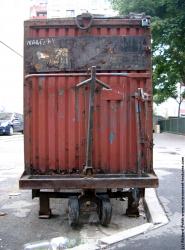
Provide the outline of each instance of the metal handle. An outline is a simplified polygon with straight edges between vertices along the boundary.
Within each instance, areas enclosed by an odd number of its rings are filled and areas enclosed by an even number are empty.
[[[84,170],[83,169],[84,174],[89,175],[93,174],[92,159],[93,133],[93,120],[94,106],[95,88],[95,84],[97,83],[101,86],[105,88],[110,90],[111,89],[110,86],[101,81],[97,79],[96,78],[96,66],[92,66],[91,71],[91,78],[88,79],[77,84],[75,88],[79,88],[87,84],[90,84],[90,91],[89,104],[89,108],[88,127],[87,132],[86,151],[86,160]]]
[[[93,15],[91,13],[87,12],[88,13],[82,13],[82,14],[75,17],[75,21],[78,28],[83,30],[87,30],[92,24],[93,20]],[[83,25],[83,27],[80,23],[81,20],[82,24],[83,24],[83,20],[89,20],[89,23],[85,26]]]

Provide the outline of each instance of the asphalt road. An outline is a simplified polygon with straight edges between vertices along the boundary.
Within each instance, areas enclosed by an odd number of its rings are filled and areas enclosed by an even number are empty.
[[[54,216],[48,220],[42,220],[38,219],[38,199],[31,200],[31,190],[19,190],[18,181],[24,169],[23,146],[23,135],[19,134],[11,136],[0,136],[0,249],[7,250],[20,250],[25,243],[49,239],[61,236],[75,240],[77,244],[84,243],[94,244],[99,239],[142,224],[146,222],[144,211],[139,218],[129,218],[125,215],[126,207],[126,202],[121,202],[118,200],[111,201],[113,204],[113,214],[111,222],[108,228],[102,227],[98,222],[96,214],[84,215],[81,219],[81,223],[76,230],[72,230],[68,224],[67,205],[67,201],[59,199],[51,199],[51,206]]]
[[[157,191],[158,196],[161,203],[164,208],[169,219],[169,223],[165,226],[151,231],[145,234],[128,240],[124,242],[124,243],[110,249],[139,250],[157,250],[155,249],[164,250],[178,250],[185,249],[182,245],[181,240],[185,242],[185,240],[182,236],[182,208],[184,205],[182,198],[182,167],[181,160],[182,156],[185,156],[185,136],[164,133],[154,135],[154,167],[155,171],[159,178],[160,182],[159,187]]]
[[[85,218],[82,224],[75,230],[71,230],[68,224],[67,213],[67,206],[65,200],[53,200],[51,205],[54,215],[52,219],[48,220],[38,220],[38,199],[31,200],[31,191],[20,191],[18,187],[18,181],[24,169],[23,148],[23,135],[18,134],[11,137],[5,136],[0,136],[0,213],[3,212],[6,214],[0,214],[0,249],[7,250],[18,250],[22,249],[23,244],[34,241],[40,240],[44,240],[59,236],[63,236],[74,239],[80,243],[93,242],[97,239],[141,224],[146,222],[144,214],[138,219],[129,219],[124,215],[126,207],[118,201],[114,201],[113,208],[114,213],[110,227],[106,229],[95,223],[89,224],[89,220],[96,221],[96,218]],[[182,194],[181,196],[182,184],[181,157],[185,155],[185,137],[171,134],[162,134],[154,135],[154,168],[160,180],[160,185],[157,191],[161,203],[165,210],[170,221],[167,225],[147,233],[125,241],[111,249],[138,250],[152,250],[161,249],[168,250],[185,249],[181,247],[182,232],[181,228],[182,212]]]

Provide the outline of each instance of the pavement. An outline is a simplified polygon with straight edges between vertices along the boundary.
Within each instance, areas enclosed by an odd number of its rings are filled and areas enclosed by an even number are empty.
[[[154,250],[158,249],[163,250],[176,250],[184,249],[184,237],[182,237],[182,207],[184,207],[184,201],[182,201],[182,166],[181,162],[182,160],[182,156],[185,156],[185,136],[166,133],[160,134],[154,134],[154,167],[155,171],[159,178],[159,187],[156,191],[159,199],[159,201],[164,209],[169,220],[169,223],[161,227],[154,230],[148,231],[147,233],[128,239],[127,240],[109,248],[110,249],[123,250]]]
[[[92,212],[90,216],[86,214],[80,217],[80,226],[74,230],[68,225],[67,200],[65,199],[51,199],[51,206],[53,217],[48,220],[42,220],[38,218],[38,199],[31,200],[31,190],[19,190],[18,181],[24,169],[23,146],[23,135],[19,134],[16,134],[12,136],[0,136],[0,226],[0,249],[9,250],[20,250],[24,244],[31,242],[50,239],[61,236],[75,241],[77,245],[86,243],[92,247],[96,242],[99,239],[107,237],[131,228],[139,226],[147,222],[144,210],[141,203],[140,210],[141,216],[138,218],[128,218],[125,214],[126,212],[127,202],[121,202],[120,200],[112,199],[111,202],[113,205],[113,213],[111,223],[107,228],[101,226],[98,222],[97,214]]]
[[[108,228],[102,227],[98,222],[96,213],[81,218],[81,224],[74,230],[68,225],[67,210],[67,204],[66,200],[56,199],[52,199],[51,204],[52,210],[54,214],[53,218],[49,220],[42,220],[38,219],[38,199],[31,200],[31,192],[28,190],[19,190],[18,185],[18,181],[23,171],[24,166],[23,151],[23,135],[17,134],[11,137],[5,136],[0,136],[0,233],[0,249],[9,250],[17,250],[22,249],[23,244],[30,242],[49,239],[62,236],[75,241],[77,245],[81,244],[87,249],[97,249],[97,241],[101,249],[141,249],[145,250],[162,249],[183,249],[181,246],[181,221],[182,217],[181,180],[182,175],[181,170],[181,158],[185,153],[185,137],[171,134],[164,133],[154,135],[154,168],[160,180],[160,185],[157,191],[160,203],[164,209],[170,223],[160,223],[158,214],[161,212],[151,202],[149,212],[154,207],[153,211],[153,220],[148,221],[142,205],[140,206],[141,216],[138,218],[129,218],[125,216],[126,202],[121,202],[118,200],[113,200],[113,215],[111,224]],[[154,189],[150,191],[153,192],[153,200],[156,197]],[[149,200],[152,201],[152,196],[149,192]],[[112,244],[103,244],[103,242],[109,241]],[[166,224],[165,226],[157,227],[162,224]],[[157,215],[154,214],[157,210]]]

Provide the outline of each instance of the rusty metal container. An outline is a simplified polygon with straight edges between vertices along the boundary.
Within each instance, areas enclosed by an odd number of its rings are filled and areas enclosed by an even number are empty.
[[[48,197],[70,197],[75,192],[69,193],[72,189],[95,190],[102,188],[109,191],[109,197],[119,196],[117,192],[112,193],[111,189],[124,188],[139,189],[140,195],[146,187],[157,187],[158,180],[153,170],[152,161],[152,92],[151,69],[151,44],[150,21],[149,17],[140,15],[136,16],[131,15],[124,18],[96,18],[89,14],[84,14],[75,18],[65,19],[31,20],[25,22],[24,61],[24,104],[25,130],[25,171],[20,180],[20,188],[33,189],[33,196],[40,196],[40,216],[49,214]],[[59,191],[42,195],[41,189],[61,190]],[[63,189],[70,191],[64,195]],[[133,192],[127,192],[126,196]],[[120,196],[125,196],[124,192]]]

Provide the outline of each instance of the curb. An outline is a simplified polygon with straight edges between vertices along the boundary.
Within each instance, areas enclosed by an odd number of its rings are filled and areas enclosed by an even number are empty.
[[[162,206],[161,205],[156,193],[156,190],[152,188],[148,188],[150,189],[146,189],[145,192],[144,206],[146,214],[148,221],[152,223],[153,224],[153,228],[157,228],[167,224],[169,221]]]
[[[125,240],[126,239],[136,236],[140,234],[146,233],[147,231],[152,229],[153,224],[151,223],[145,223],[145,224],[129,229],[119,233],[115,234],[111,236],[105,237],[98,241],[98,245],[99,249],[107,249],[107,247],[112,246]]]
[[[169,221],[166,215],[162,206],[161,205],[156,193],[156,190],[152,188],[147,188],[149,189],[145,189],[145,198],[143,202],[144,203],[144,207],[148,222],[142,225],[114,234],[110,236],[105,237],[99,240],[98,241],[94,246],[87,244],[81,245],[71,249],[72,250],[91,250],[106,249],[110,249],[107,247],[114,247],[116,243],[117,244],[119,243],[123,243],[124,240],[147,232],[160,227],[166,225]]]

